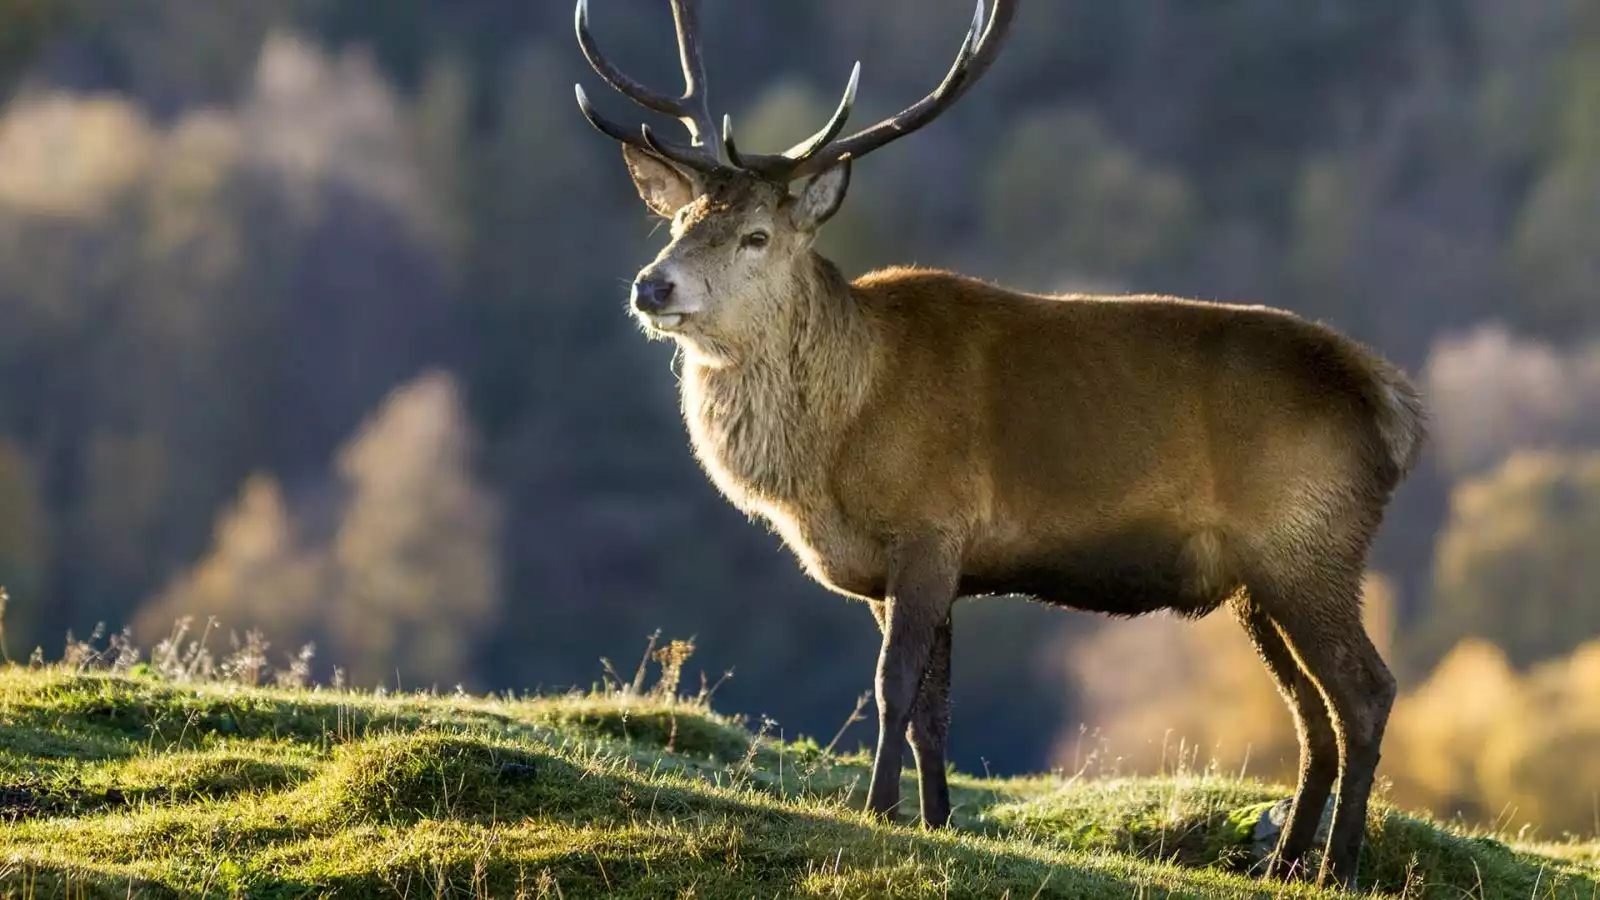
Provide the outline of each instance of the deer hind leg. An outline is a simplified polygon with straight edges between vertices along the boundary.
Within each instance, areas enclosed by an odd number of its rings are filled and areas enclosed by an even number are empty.
[[[1315,683],[1329,707],[1341,761],[1333,820],[1317,882],[1354,889],[1365,829],[1367,808],[1379,758],[1379,750],[1396,691],[1396,682],[1364,630],[1361,615],[1360,566],[1327,566],[1309,584],[1293,594],[1271,592],[1258,599],[1309,678]],[[1297,815],[1320,814],[1297,809]]]
[[[1286,824],[1268,864],[1267,877],[1283,879],[1306,876],[1303,858],[1311,846],[1339,770],[1339,751],[1328,709],[1318,688],[1303,671],[1276,626],[1247,593],[1240,592],[1231,599],[1230,608],[1252,642],[1289,707],[1295,722],[1300,751],[1297,786]]]
[[[937,828],[948,824],[951,808],[946,769],[946,743],[949,721],[949,699],[952,622],[948,616],[938,627],[906,732],[917,767],[921,819],[927,827]],[[886,629],[886,606],[881,603],[871,603],[881,632]]]

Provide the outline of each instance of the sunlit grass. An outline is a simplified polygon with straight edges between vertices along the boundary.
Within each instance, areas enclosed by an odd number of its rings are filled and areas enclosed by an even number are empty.
[[[590,695],[519,699],[372,693],[177,682],[151,673],[118,675],[12,667],[0,672],[0,891],[14,897],[313,896],[622,897],[929,897],[1328,896],[1309,887],[1265,884],[1250,877],[1249,823],[1285,789],[1198,772],[1153,779],[953,779],[958,829],[940,833],[878,823],[858,811],[868,763],[858,755],[834,755],[810,741],[779,743],[697,704],[655,692],[607,691]],[[1381,809],[1375,813],[1363,880],[1413,897],[1593,897],[1600,879],[1594,848],[1575,845],[1530,853]]]

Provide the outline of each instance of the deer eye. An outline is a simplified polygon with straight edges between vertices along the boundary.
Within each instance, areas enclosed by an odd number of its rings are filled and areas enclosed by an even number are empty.
[[[765,247],[771,238],[767,232],[758,230],[744,235],[741,239],[740,244],[741,248],[748,248],[757,249]]]

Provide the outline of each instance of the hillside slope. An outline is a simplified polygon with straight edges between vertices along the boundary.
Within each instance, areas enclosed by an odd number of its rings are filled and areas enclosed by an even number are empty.
[[[959,829],[937,834],[878,824],[850,807],[850,791],[864,782],[866,759],[825,754],[810,742],[783,744],[692,704],[618,695],[510,700],[251,688],[222,684],[176,684],[153,677],[10,668],[0,671],[0,895],[11,897],[321,896],[386,897],[776,897],[984,897],[1333,896],[1313,889],[1263,884],[1247,876],[1249,826],[1284,789],[1202,774],[1144,780],[954,779]],[[1600,889],[1600,852],[1588,845],[1513,848],[1491,838],[1460,835],[1378,805],[1362,882],[1415,897],[1593,897]]]

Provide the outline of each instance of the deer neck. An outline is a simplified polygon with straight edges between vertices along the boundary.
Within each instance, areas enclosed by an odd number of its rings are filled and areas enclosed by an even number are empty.
[[[778,510],[813,501],[825,490],[826,476],[843,435],[864,406],[878,365],[870,330],[847,281],[829,261],[814,255],[809,266],[795,280],[793,295],[780,304],[781,316],[754,344],[717,363],[688,356],[682,382],[684,413],[699,460],[725,495],[746,513],[771,515]]]

